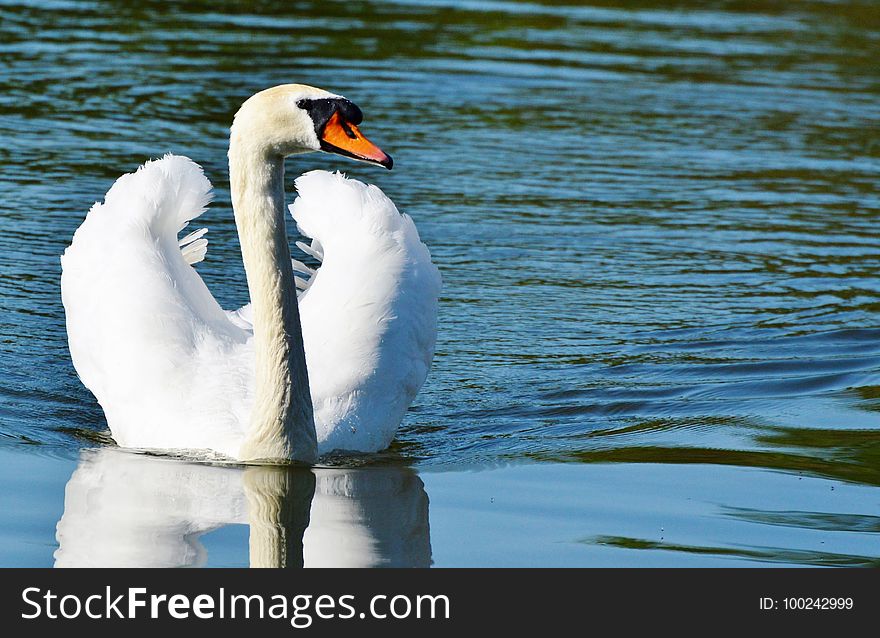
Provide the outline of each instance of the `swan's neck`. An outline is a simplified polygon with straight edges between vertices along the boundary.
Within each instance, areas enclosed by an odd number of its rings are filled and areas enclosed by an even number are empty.
[[[314,462],[316,455],[316,436],[294,279],[284,218],[283,157],[258,147],[246,135],[233,132],[229,152],[232,201],[253,312],[255,356],[255,395],[250,425],[240,451],[240,460],[295,460]]]

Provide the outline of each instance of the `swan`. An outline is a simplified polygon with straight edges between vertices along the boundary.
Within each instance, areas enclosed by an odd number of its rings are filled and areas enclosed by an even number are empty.
[[[343,96],[305,85],[287,84],[260,91],[244,102],[232,121],[228,154],[232,203],[251,303],[234,311],[223,311],[195,269],[207,253],[206,228],[179,238],[178,234],[207,209],[212,189],[200,166],[188,158],[169,154],[119,178],[87,215],[62,256],[61,291],[72,363],[80,379],[102,405],[113,440],[123,447],[205,454],[247,462],[314,462],[319,455],[336,450],[371,453],[388,447],[406,410],[426,378],[434,352],[440,275],[409,216],[401,214],[379,188],[324,171],[311,171],[294,180],[299,195],[289,209],[301,233],[312,240],[297,246],[321,263],[316,270],[291,257],[284,219],[284,157],[319,150],[392,168],[392,159],[360,133],[361,110]]]

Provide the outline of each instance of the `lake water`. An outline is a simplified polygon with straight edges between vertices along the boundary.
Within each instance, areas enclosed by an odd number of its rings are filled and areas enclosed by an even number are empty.
[[[0,564],[239,565],[273,563],[279,526],[286,530],[285,564],[611,566],[880,565],[880,194],[880,6],[874,2],[702,2],[425,1],[255,3],[259,10],[234,2],[0,2]],[[67,350],[57,260],[86,212],[120,174],[168,151],[188,155],[204,166],[218,194],[202,221],[210,228],[211,248],[199,271],[224,307],[239,307],[248,297],[229,200],[225,154],[231,117],[243,99],[261,88],[287,82],[313,84],[344,94],[365,110],[364,131],[396,159],[392,172],[323,155],[288,160],[288,181],[309,168],[337,169],[378,185],[415,220],[444,277],[437,352],[431,373],[389,452],[369,457],[328,459],[313,471],[214,465],[121,451],[108,440],[102,411],[76,378]],[[269,516],[258,504],[281,503]]]

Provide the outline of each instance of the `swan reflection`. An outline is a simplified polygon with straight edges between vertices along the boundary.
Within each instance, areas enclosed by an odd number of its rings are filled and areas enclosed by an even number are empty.
[[[421,480],[409,467],[391,467],[350,469],[212,465],[132,453],[114,447],[84,451],[65,489],[65,510],[57,526],[56,566],[175,567],[207,565],[208,553],[200,538],[207,533],[232,523],[249,525],[249,560],[251,567],[375,567],[379,566],[428,567],[431,561],[427,495]]]

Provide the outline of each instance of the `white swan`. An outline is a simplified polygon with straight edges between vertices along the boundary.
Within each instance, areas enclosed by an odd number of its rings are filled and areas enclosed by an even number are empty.
[[[119,178],[101,203],[94,204],[62,257],[61,287],[72,359],[81,380],[103,407],[113,438],[122,446],[151,449],[208,450],[240,461],[315,460],[317,454],[338,450],[373,452],[388,447],[406,410],[425,379],[433,353],[440,276],[412,222],[378,188],[322,171],[309,172],[296,180],[299,197],[290,208],[299,229],[313,241],[301,249],[323,262],[317,272],[291,260],[284,219],[284,156],[322,150],[391,167],[391,159],[358,132],[361,110],[343,97],[304,85],[282,85],[255,94],[242,105],[231,128],[229,155],[231,195],[252,304],[232,313],[223,311],[192,266],[206,256],[204,228],[178,240],[178,232],[207,208],[211,187],[200,167],[184,156],[167,156]],[[307,277],[294,279],[294,266]],[[304,289],[297,304],[296,287]]]

